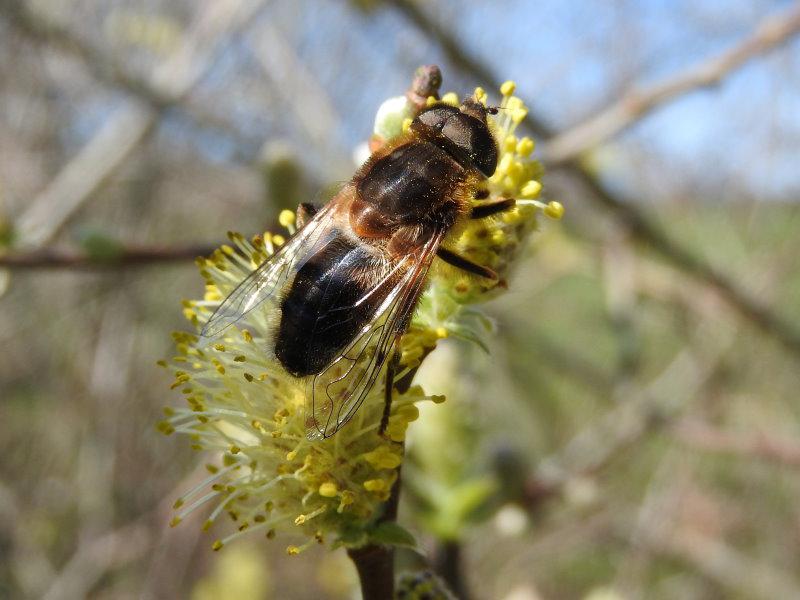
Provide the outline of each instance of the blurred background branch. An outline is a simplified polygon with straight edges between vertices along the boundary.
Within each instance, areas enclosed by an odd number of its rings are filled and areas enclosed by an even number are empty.
[[[44,250],[27,253],[18,253],[0,257],[0,267],[19,269],[57,269],[61,268],[80,269],[89,269],[93,268],[108,269],[127,267],[157,265],[166,262],[177,262],[191,260],[201,256],[209,255],[218,245],[199,245],[197,246],[153,248],[126,248],[116,247],[107,253],[97,254],[82,252],[60,252],[52,250]]]
[[[16,221],[15,230],[18,247],[39,247],[49,242],[80,207],[99,189],[151,132],[161,112],[154,109],[176,103],[203,77],[221,39],[232,34],[249,23],[263,3],[259,1],[235,0],[208,3],[174,55],[156,68],[147,87],[128,77],[119,75],[118,68],[101,66],[98,54],[66,34],[64,29],[51,29],[13,0],[5,0],[14,21],[30,32],[46,36],[53,32],[61,42],[69,40],[80,56],[93,65],[96,72],[110,72],[114,81],[123,82],[125,90],[135,90],[140,97],[146,89],[149,106],[131,105],[116,112],[91,141],[82,148],[62,169]]]
[[[800,5],[794,3],[786,11],[767,17],[757,25],[752,34],[733,47],[717,55],[701,61],[665,80],[627,92],[610,106],[578,124],[549,138],[543,152],[543,160],[550,165],[555,165],[578,158],[582,154],[625,130],[652,111],[681,96],[699,89],[717,85],[726,77],[749,61],[790,41],[800,30]]]
[[[785,438],[768,433],[748,433],[725,431],[697,420],[686,419],[675,423],[671,429],[672,434],[681,442],[696,450],[731,454],[775,463],[796,468],[800,467],[800,445],[795,438]]]
[[[562,152],[555,164],[577,180],[589,193],[589,198],[606,208],[630,230],[631,234],[676,267],[714,288],[743,316],[769,335],[773,336],[794,354],[800,355],[800,329],[793,323],[777,314],[755,297],[752,292],[741,287],[726,274],[674,239],[631,199],[611,191],[600,175],[574,156],[578,153],[567,154]],[[626,127],[642,117],[651,109],[695,89],[707,80],[714,81],[740,65],[752,54],[773,48],[797,32],[800,25],[800,11],[795,4],[792,9],[781,15],[767,19],[743,45],[726,54],[706,62],[685,74],[681,74],[650,92],[653,100],[642,110],[632,110]],[[439,43],[443,51],[455,67],[469,74],[473,80],[485,82],[492,88],[499,88],[500,80],[491,69],[476,58],[440,25],[430,18],[414,0],[386,0],[424,32]],[[560,136],[532,111],[524,122],[543,143],[546,166],[551,141],[558,141]],[[608,136],[621,131],[621,127],[608,131]],[[619,105],[627,103],[624,97]],[[570,139],[575,136],[567,132]]]

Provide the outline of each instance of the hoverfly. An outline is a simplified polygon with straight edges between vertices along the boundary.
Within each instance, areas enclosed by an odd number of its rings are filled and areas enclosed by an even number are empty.
[[[386,405],[379,432],[383,433],[388,421],[396,358],[395,346],[409,324],[426,282],[427,272],[436,257],[458,268],[485,278],[498,278],[491,269],[478,265],[446,248],[448,236],[466,219],[483,218],[513,207],[516,201],[505,198],[473,204],[489,196],[482,184],[496,171],[499,148],[487,124],[487,115],[497,112],[469,97],[460,108],[438,103],[418,113],[405,134],[378,149],[329,203],[318,210],[304,204],[298,211],[299,231],[234,289],[215,311],[201,330],[202,337],[213,338],[268,300],[279,316],[272,341],[275,357],[290,375],[305,379],[306,423],[309,438],[329,438],[354,415],[389,360],[386,370]]]

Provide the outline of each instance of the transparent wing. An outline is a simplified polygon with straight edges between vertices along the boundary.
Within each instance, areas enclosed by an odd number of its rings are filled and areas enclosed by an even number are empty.
[[[318,374],[307,377],[305,393],[307,438],[312,439],[330,438],[354,415],[375,383],[387,358],[391,356],[396,339],[406,328],[423,288],[428,270],[443,236],[443,232],[436,232],[418,252],[405,257],[363,297],[358,302],[367,301],[370,295],[380,292],[381,286],[390,286],[390,290],[363,331],[331,364]]]
[[[201,338],[212,339],[220,335],[229,327],[238,322],[252,310],[274,296],[282,289],[312,254],[330,242],[334,236],[334,230],[326,225],[332,210],[332,203],[322,209],[283,246],[240,283],[220,304],[204,325],[200,333]]]

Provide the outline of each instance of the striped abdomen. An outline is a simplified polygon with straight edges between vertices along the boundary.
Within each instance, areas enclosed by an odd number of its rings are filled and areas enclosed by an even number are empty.
[[[275,342],[276,356],[286,370],[297,377],[319,373],[347,348],[372,319],[375,312],[392,288],[391,281],[375,288],[383,273],[383,267],[377,266],[374,251],[368,246],[356,243],[339,231],[333,241],[315,254],[301,267],[281,304],[281,319]],[[366,301],[360,302],[368,292],[372,292]]]

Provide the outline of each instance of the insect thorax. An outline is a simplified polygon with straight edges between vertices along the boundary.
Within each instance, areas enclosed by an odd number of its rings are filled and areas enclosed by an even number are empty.
[[[356,187],[359,199],[373,206],[396,225],[414,225],[423,223],[432,219],[454,221],[458,210],[449,200],[455,189],[465,176],[465,170],[454,158],[441,148],[425,140],[413,140],[390,150],[387,154],[374,160],[357,183]]]

